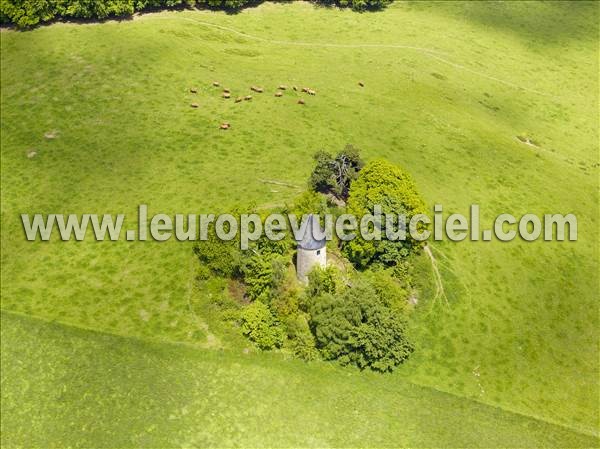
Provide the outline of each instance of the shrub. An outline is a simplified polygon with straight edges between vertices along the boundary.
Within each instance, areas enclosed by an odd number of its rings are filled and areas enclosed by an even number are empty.
[[[230,278],[240,275],[241,263],[241,252],[238,246],[238,242],[234,240],[230,241],[222,241],[213,233],[209,233],[207,241],[198,241],[194,246],[194,252],[198,258],[202,268],[199,269],[199,275],[206,277],[208,269],[214,275]]]
[[[270,302],[272,295],[282,284],[285,278],[285,273],[287,269],[288,263],[287,259],[282,256],[274,255],[267,255],[263,256],[256,254],[245,260],[242,267],[243,278],[247,288],[247,294],[250,299],[255,300],[259,300],[266,303]]]
[[[402,214],[406,215],[407,227],[411,217],[418,214],[425,213],[425,204],[418,192],[411,176],[400,167],[384,160],[374,160],[366,165],[358,177],[351,185],[348,202],[348,212],[362,218],[366,214],[373,214],[375,205],[381,206],[383,214],[397,215]],[[369,241],[361,238],[356,238],[343,244],[343,252],[357,267],[364,268],[375,262],[389,266],[394,265],[405,259],[411,251],[421,247],[422,243],[411,238],[407,228],[407,240],[386,240],[386,223],[383,219],[382,228],[382,239]],[[396,220],[394,228],[398,228]]]
[[[405,283],[404,284],[395,277],[396,271],[392,269],[371,271],[364,273],[365,281],[369,283],[374,292],[385,307],[396,310],[403,314],[408,314],[408,299],[410,292]]]
[[[332,294],[336,292],[337,288],[340,283],[340,278],[338,270],[332,266],[328,266],[325,268],[316,267],[311,270],[308,276],[308,286],[306,290],[307,296],[311,298],[319,296],[323,294],[330,293]]]
[[[2,0],[0,3],[0,13],[3,23],[13,23],[22,28],[34,26],[41,22],[49,21],[55,17],[58,13],[58,9],[55,1],[49,0]]]
[[[308,320],[308,315],[301,313],[290,316],[286,321],[286,325],[289,341],[288,345],[295,356],[307,361],[315,360],[319,358],[319,353],[316,347],[316,341],[309,327]]]
[[[303,215],[310,214],[316,214],[323,215],[328,212],[328,207],[327,200],[324,196],[312,191],[306,191],[295,200],[294,205],[290,208],[290,212],[296,215],[299,221]]]
[[[255,253],[257,253],[263,256],[276,255],[282,255],[288,252],[294,245],[293,239],[290,233],[286,233],[284,238],[277,241],[268,239],[264,234],[255,242],[251,246],[251,250]],[[262,217],[263,223],[266,219],[267,215]]]
[[[242,270],[245,284],[247,285],[247,294],[250,299],[255,300],[261,300],[266,303],[270,300],[269,299],[273,282],[273,268],[270,259],[256,255],[248,259],[244,264]]]
[[[297,314],[299,310],[300,296],[299,290],[295,287],[286,286],[287,288],[277,293],[272,299],[270,305],[273,312],[280,318],[286,318]]]
[[[393,2],[393,0],[339,0],[338,4],[345,7],[347,6],[360,11],[368,9],[377,9],[382,8]]]
[[[261,349],[270,349],[281,346],[284,340],[284,331],[275,318],[269,309],[268,306],[259,301],[255,301],[241,311],[241,326],[242,332],[249,340],[253,342]]]

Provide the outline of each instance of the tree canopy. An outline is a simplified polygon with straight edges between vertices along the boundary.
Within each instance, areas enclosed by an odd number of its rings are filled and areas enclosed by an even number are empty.
[[[348,212],[357,217],[361,217],[367,214],[374,214],[376,205],[380,206],[382,214],[396,215],[401,214],[406,215],[407,233],[406,240],[391,240],[386,238],[386,223],[384,219],[381,224],[382,234],[382,240],[367,240],[359,238],[346,242],[343,248],[345,254],[357,267],[364,268],[373,263],[377,262],[386,265],[394,265],[407,256],[411,250],[421,246],[421,243],[411,238],[408,232],[408,221],[415,215],[425,213],[425,203],[420,195],[412,178],[403,168],[383,159],[378,159],[370,162],[362,169],[358,177],[351,185],[348,202]],[[398,228],[397,218],[392,224],[395,232]]]
[[[310,177],[310,185],[313,190],[323,193],[331,193],[337,198],[345,201],[352,181],[358,177],[358,174],[364,165],[363,161],[360,157],[359,150],[351,145],[347,145],[344,149],[335,156],[323,150],[319,151],[313,156],[316,162],[316,165]]]
[[[406,317],[402,307],[398,305],[388,306],[389,296],[366,281],[359,281],[350,288],[346,288],[340,293],[326,293],[312,299],[310,311],[311,323],[317,346],[325,360],[337,360],[341,363],[355,365],[362,369],[367,368],[384,372],[391,371],[410,356],[413,348],[406,336]]]
[[[233,10],[263,2],[259,0],[1,0],[0,5],[0,23],[11,23],[23,28],[32,27],[41,23],[57,19],[104,19],[110,17],[118,17],[129,16],[138,11],[149,9],[184,7],[200,7]],[[375,9],[383,7],[394,0],[314,0],[318,3],[348,7],[356,10]]]

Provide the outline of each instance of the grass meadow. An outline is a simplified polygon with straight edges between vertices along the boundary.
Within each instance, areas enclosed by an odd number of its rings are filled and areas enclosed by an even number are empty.
[[[322,364],[309,365],[297,360],[286,360],[267,354],[248,356],[216,351],[201,351],[182,345],[154,343],[41,322],[4,312],[2,316],[2,369],[7,380],[3,385],[3,447],[232,447],[384,447],[442,447],[450,444],[456,447],[551,447],[559,443],[572,447],[591,447],[597,442],[594,438],[571,430],[407,382],[399,382],[392,377]]]
[[[599,446],[599,303],[598,3],[397,2],[382,12],[361,14],[296,2],[261,5],[234,15],[205,11],[172,11],[95,24],[55,24],[24,32],[1,31],[1,151],[2,445],[7,447],[250,446]],[[150,213],[217,213],[231,208],[289,203],[305,187],[316,149],[340,150],[348,142],[360,148],[365,158],[384,157],[408,169],[430,206],[442,204],[446,213],[467,212],[471,203],[480,204],[483,228],[499,213],[575,213],[578,220],[578,242],[432,242],[441,270],[448,301],[434,301],[425,287],[410,329],[417,348],[413,357],[393,375],[377,375],[323,363],[305,364],[277,354],[245,353],[246,342],[211,319],[209,295],[224,295],[223,284],[197,290],[190,244],[175,242],[26,242],[20,220],[20,213],[126,213],[126,227],[135,228],[137,205],[148,204]],[[239,104],[222,99],[213,81],[231,89],[233,97],[248,94],[250,85],[262,85],[266,92]],[[279,84],[309,86],[318,92],[298,106],[299,94],[288,89],[280,99],[273,95]],[[524,145],[516,136],[528,136],[537,146]],[[232,123],[228,132],[217,129],[223,120]]]

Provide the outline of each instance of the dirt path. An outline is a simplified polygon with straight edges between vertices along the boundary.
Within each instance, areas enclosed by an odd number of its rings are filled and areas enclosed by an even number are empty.
[[[240,36],[249,39],[273,45],[292,46],[298,46],[312,48],[357,48],[402,49],[415,51],[422,55],[438,61],[457,69],[462,70],[487,79],[496,82],[503,84],[509,87],[532,93],[539,95],[551,97],[552,95],[521,85],[492,76],[475,70],[445,58],[446,54],[434,49],[422,47],[400,44],[367,43],[357,44],[326,43],[297,41],[269,39],[243,32],[233,28],[186,17],[166,17],[150,14],[136,14],[133,19],[140,20],[181,20],[197,24],[202,26],[216,29]]]
[[[189,311],[198,328],[206,334],[206,342],[201,344],[201,347],[209,349],[218,349],[223,348],[223,345],[219,338],[210,331],[208,324],[197,315],[193,307],[191,299],[193,294],[194,284],[194,264],[197,263],[194,257],[190,257],[190,268],[186,294],[186,298]]]
[[[432,304],[434,304],[439,300],[443,300],[447,307],[449,306],[449,302],[447,297],[445,293],[441,275],[439,271],[438,264],[429,246],[430,245],[425,245],[424,250],[425,254],[429,257],[432,267],[433,277],[436,287],[436,291],[433,299]]]

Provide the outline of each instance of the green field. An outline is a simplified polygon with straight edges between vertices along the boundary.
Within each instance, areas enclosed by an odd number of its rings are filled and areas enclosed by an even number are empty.
[[[599,153],[598,140],[600,4],[593,2],[502,3],[398,2],[381,12],[363,14],[293,2],[261,5],[234,15],[205,11],[171,11],[97,24],[56,24],[25,32],[1,31],[1,209],[2,385],[2,445],[6,447],[253,446],[599,446]],[[215,213],[239,206],[286,204],[305,188],[316,149],[340,150],[347,142],[361,148],[364,158],[385,157],[410,171],[429,205],[443,204],[445,212],[467,212],[471,203],[481,204],[483,227],[499,213],[575,213],[579,224],[578,242],[433,242],[449,303],[431,304],[425,291],[410,326],[417,351],[394,375],[377,375],[325,364],[307,365],[279,354],[243,353],[246,342],[211,318],[208,293],[194,288],[191,246],[176,242],[26,242],[23,234],[20,213],[127,213],[127,226],[134,227],[137,204],[148,204],[151,213]],[[319,92],[302,107],[291,89],[280,99],[272,95],[279,84],[309,86]],[[252,84],[266,88],[249,103],[222,99],[214,81],[242,96]],[[537,146],[524,145],[516,136],[527,135]],[[233,128],[223,133],[217,127],[228,120]],[[263,180],[277,180],[297,187],[268,184]],[[210,294],[223,294],[216,285]]]
[[[332,447],[381,446],[438,447],[451,444],[455,447],[554,447],[558,442],[573,447],[592,447],[598,440],[567,429],[385,376],[290,360],[285,361],[268,355],[240,356],[213,351],[201,351],[180,345],[152,343],[39,322],[8,314],[2,314],[3,386],[3,447],[184,447],[231,446],[254,447]]]

